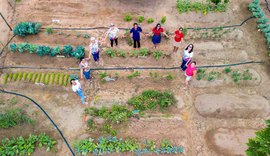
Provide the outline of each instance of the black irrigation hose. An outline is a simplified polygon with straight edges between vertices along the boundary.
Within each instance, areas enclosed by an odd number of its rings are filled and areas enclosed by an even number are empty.
[[[127,68],[121,67],[111,67],[107,68],[92,68],[89,70],[107,70],[105,71],[112,70],[172,70],[179,69],[179,67],[125,67]],[[78,68],[57,68],[45,67],[41,67],[23,66],[9,66],[5,67],[0,67],[0,70],[7,69],[34,69],[51,70],[81,70]],[[248,62],[244,62],[229,64],[215,65],[197,66],[197,68],[218,68],[222,67],[235,66],[247,64],[262,64],[265,62],[261,61],[246,61]]]
[[[268,0],[265,0],[267,9],[270,13],[269,3]]]
[[[31,98],[25,95],[18,93],[6,91],[2,89],[0,89],[0,93],[3,93],[10,94],[23,97],[29,100],[35,104],[46,116],[57,130],[66,144],[72,154],[72,156],[75,156],[75,154],[69,144],[64,136],[61,131],[55,123],[43,108],[36,102]]]
[[[10,39],[5,45],[2,49],[0,53],[0,57],[4,51],[4,50],[7,46],[13,39],[16,35],[13,35]]]
[[[193,28],[189,27],[185,29],[197,30],[204,29],[209,29],[224,28],[238,27],[243,25],[244,23],[253,18],[255,17],[251,16],[250,16],[239,24],[232,25],[226,26],[218,26],[214,27],[202,28]],[[53,29],[53,27],[50,29],[61,30],[89,30],[104,29],[109,29],[109,27],[94,27],[78,28],[66,28],[54,27]],[[129,28],[119,28],[117,29],[124,30],[129,30]],[[48,29],[43,27],[42,27],[41,29]]]

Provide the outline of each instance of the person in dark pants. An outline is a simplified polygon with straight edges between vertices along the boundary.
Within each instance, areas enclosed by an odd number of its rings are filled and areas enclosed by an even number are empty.
[[[168,39],[169,37],[165,32],[163,28],[162,29],[161,24],[158,23],[152,30],[149,34],[149,35],[153,34],[152,41],[154,45],[154,48],[158,48],[157,47],[161,42],[161,33],[164,34]]]
[[[115,42],[116,48],[118,46],[118,42],[119,30],[113,23],[111,23],[110,28],[107,32],[106,35],[105,40],[108,36],[109,34],[110,44],[111,42],[111,47],[113,47],[113,43]]]
[[[89,48],[90,50],[88,60],[90,59],[92,53],[92,56],[95,62],[98,63],[99,61],[99,46],[98,39],[97,41],[95,37],[91,37],[90,40]]]
[[[139,51],[140,47],[140,33],[143,33],[146,37],[146,34],[142,31],[141,26],[140,28],[136,22],[135,24],[134,22],[133,27],[130,31],[130,34],[132,38],[134,43],[133,44],[134,51],[137,47]]]
[[[191,61],[193,56],[193,48],[194,48],[193,44],[190,44],[185,48],[184,53],[182,60],[181,68],[184,72],[185,71],[188,65]]]
[[[87,58],[86,60],[83,56],[81,59],[80,57],[80,65],[79,63],[80,71],[80,76],[82,81],[85,77],[86,80],[90,80],[91,79],[90,70],[89,63],[87,62]]]

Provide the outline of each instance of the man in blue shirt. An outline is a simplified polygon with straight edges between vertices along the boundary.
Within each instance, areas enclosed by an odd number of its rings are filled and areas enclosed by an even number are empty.
[[[138,46],[138,50],[140,50],[140,33],[143,33],[146,37],[146,34],[142,31],[141,26],[140,28],[136,22],[135,24],[134,22],[133,27],[130,31],[130,34],[133,39],[134,44],[133,45],[135,51]]]

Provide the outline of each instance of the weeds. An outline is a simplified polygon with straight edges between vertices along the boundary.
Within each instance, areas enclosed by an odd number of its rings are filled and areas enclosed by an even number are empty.
[[[138,71],[136,71],[126,77],[129,79],[134,79],[132,78],[136,77],[140,76],[140,72]]]
[[[21,124],[26,123],[33,124],[34,121],[24,114],[22,110],[18,109],[8,109],[10,110],[5,110],[5,113],[4,114],[0,114],[0,128],[2,128],[6,129],[12,127],[14,127]]]
[[[155,50],[153,53],[154,58],[157,60],[158,60],[163,56],[163,52],[158,50]]]
[[[173,80],[174,78],[173,74],[171,73],[169,73],[166,77],[167,80]]]
[[[52,28],[46,28],[46,32],[44,32],[48,35],[52,34],[53,32]]]

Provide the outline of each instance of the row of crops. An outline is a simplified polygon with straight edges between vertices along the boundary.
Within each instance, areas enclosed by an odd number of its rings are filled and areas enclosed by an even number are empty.
[[[28,72],[14,72],[12,73],[6,73],[3,75],[3,79],[4,83],[5,84],[13,82],[18,82],[22,81],[34,83],[42,83],[46,85],[54,85],[67,86],[70,80],[73,75],[61,73],[46,73]]]

